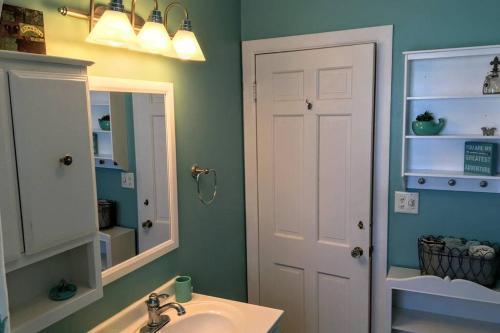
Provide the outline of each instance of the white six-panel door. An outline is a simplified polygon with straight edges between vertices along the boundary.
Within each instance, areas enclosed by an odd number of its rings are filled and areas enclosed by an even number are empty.
[[[371,211],[374,80],[374,44],[359,45],[259,55],[256,61],[257,93],[257,131],[258,163],[260,304],[284,309],[285,313],[281,328],[283,333],[367,333],[369,329],[370,259],[369,260]],[[355,259],[350,252],[358,246],[364,254]]]
[[[168,143],[167,138],[167,129],[165,110],[165,100],[164,95],[133,93],[133,109],[137,183],[138,207],[138,241],[139,253],[146,251],[166,241],[171,238],[169,212],[170,210],[168,188],[169,190],[168,177],[167,152]],[[142,223],[149,220],[153,223],[151,227],[143,227]]]

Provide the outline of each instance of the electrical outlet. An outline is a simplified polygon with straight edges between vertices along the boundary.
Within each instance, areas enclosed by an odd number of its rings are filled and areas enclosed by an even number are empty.
[[[121,184],[122,188],[126,188],[133,189],[134,187],[134,173],[126,173],[122,172],[121,175]]]
[[[395,206],[394,210],[396,213],[417,214],[419,213],[419,193],[409,192],[403,192],[395,191]]]

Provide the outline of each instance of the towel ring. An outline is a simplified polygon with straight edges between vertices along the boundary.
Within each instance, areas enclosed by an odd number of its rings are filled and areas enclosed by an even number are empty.
[[[214,169],[203,168],[199,167],[196,163],[191,167],[191,171],[192,177],[196,180],[197,186],[197,193],[199,201],[208,206],[208,205],[212,204],[215,199],[217,192],[217,177],[216,170]],[[214,189],[212,195],[210,199],[206,199],[202,197],[200,186],[200,179],[202,175],[210,175],[208,174],[213,173],[214,177],[213,185]]]

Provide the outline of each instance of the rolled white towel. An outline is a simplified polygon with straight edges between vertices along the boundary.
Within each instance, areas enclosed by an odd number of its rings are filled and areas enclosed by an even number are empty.
[[[495,258],[496,254],[494,249],[492,247],[485,245],[474,245],[469,247],[469,253],[471,256],[478,257],[483,257],[486,259],[491,259]]]

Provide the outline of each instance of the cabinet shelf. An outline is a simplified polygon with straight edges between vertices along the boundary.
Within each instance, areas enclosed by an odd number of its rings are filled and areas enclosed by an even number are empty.
[[[93,133],[104,134],[112,134],[112,132],[113,131],[109,130],[93,129],[92,131]]]
[[[28,304],[23,305],[17,308],[10,308],[10,321],[12,330],[16,332],[24,332],[35,331],[39,325],[39,321],[47,321],[46,317],[52,314],[57,313],[58,316],[64,316],[64,314],[71,314],[76,309],[81,308],[94,302],[100,298],[101,294],[99,290],[90,288],[89,287],[77,284],[77,293],[70,299],[63,301],[51,301],[46,294],[39,295],[31,299]]]
[[[500,98],[500,94],[495,94],[497,95],[458,95],[452,96],[454,95],[446,96],[408,96],[406,99],[410,101],[415,100],[443,100],[464,99],[483,99]]]
[[[392,266],[387,277],[387,283],[391,288],[421,293],[430,294],[479,302],[484,302],[496,304],[500,304],[500,279],[494,288],[488,288],[474,282],[460,279],[451,280],[447,278],[444,279],[436,276],[426,275],[421,275],[420,271],[416,269]]]
[[[458,135],[442,135],[428,136],[406,135],[406,139],[419,140],[482,140],[500,140],[500,136],[494,136],[472,135],[474,134],[469,135],[465,134],[461,135],[457,134]]]
[[[390,327],[398,332],[417,333],[487,333],[500,332],[500,321],[497,314],[500,309],[500,282],[492,290],[481,285],[467,280],[443,278],[427,275],[421,275],[419,270],[394,266],[390,268],[386,282],[388,294],[388,307],[390,314],[388,318]]]
[[[492,176],[485,175],[465,174],[464,172],[460,171],[436,170],[415,169],[417,170],[408,170],[403,174],[406,176],[436,177],[455,178],[471,179],[494,180],[500,180],[500,174]]]
[[[392,328],[400,331],[416,333],[433,333],[437,332],[444,333],[495,333],[500,332],[500,324],[492,323],[488,322],[438,314],[422,311],[399,308],[393,308],[393,317]]]

